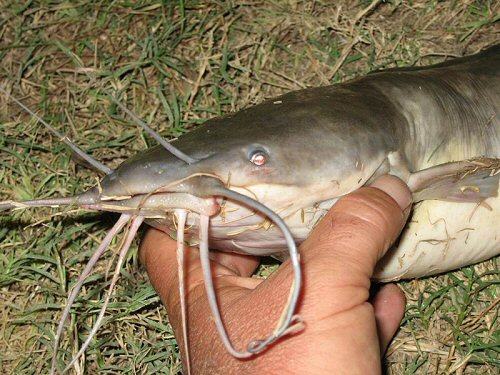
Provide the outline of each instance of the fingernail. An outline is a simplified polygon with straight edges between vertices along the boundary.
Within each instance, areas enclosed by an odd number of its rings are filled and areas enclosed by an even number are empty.
[[[412,197],[411,192],[406,184],[402,180],[397,177],[389,175],[383,175],[375,180],[370,186],[377,188],[383,191],[393,198],[401,208],[405,214],[409,211],[412,201]]]

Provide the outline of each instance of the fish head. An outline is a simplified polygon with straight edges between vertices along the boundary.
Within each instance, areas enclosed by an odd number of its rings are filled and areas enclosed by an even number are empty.
[[[179,149],[198,161],[188,164],[177,158],[160,146],[154,147],[131,158],[101,181],[102,197],[108,199],[115,197],[132,197],[153,192],[166,191],[174,185],[195,177],[199,184],[204,179],[218,180],[219,184],[254,198],[276,211],[308,206],[326,199],[343,195],[361,186],[369,179],[380,163],[383,151],[374,156],[373,150],[378,146],[369,133],[359,132],[352,119],[358,117],[346,112],[344,103],[334,106],[325,93],[318,93],[318,88],[291,93],[232,114],[210,120],[203,125],[172,142]],[[191,180],[188,193],[201,198],[211,195],[205,183],[198,186]],[[332,119],[336,119],[337,124],[332,124]]]
[[[190,163],[184,162],[159,145],[128,159],[99,183],[99,204],[87,207],[115,211],[137,212],[159,224],[172,224],[171,214],[174,208],[183,208],[212,216],[212,228],[220,230],[217,235],[219,239],[245,232],[247,228],[266,228],[265,218],[240,202],[224,198],[218,193],[225,189],[232,190],[256,200],[286,219],[304,210],[310,210],[324,201],[333,202],[339,197],[365,184],[379,167],[385,156],[385,147],[380,147],[379,134],[370,134],[370,128],[356,123],[360,110],[340,101],[336,106],[328,96],[330,92],[319,92],[322,88],[294,92],[235,113],[209,120],[203,125],[173,141],[174,146],[197,161]],[[303,217],[290,224],[300,228],[305,226]],[[260,242],[265,246],[270,244],[260,237]],[[197,226],[196,218],[189,223]]]

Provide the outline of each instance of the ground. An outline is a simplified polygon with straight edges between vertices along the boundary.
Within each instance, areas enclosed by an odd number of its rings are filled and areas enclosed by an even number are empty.
[[[424,65],[475,52],[500,40],[499,1],[439,1],[435,0],[391,1],[131,1],[0,1],[0,86],[20,99],[85,150],[112,168],[130,156],[155,143],[113,105],[105,91],[116,93],[130,108],[168,138],[179,136],[211,117],[234,111],[287,91],[344,81],[374,70],[399,66]],[[14,212],[0,215],[0,373],[31,374],[48,372],[54,334],[68,291],[116,216],[75,210],[40,209]],[[387,374],[496,373],[500,364],[500,332],[498,319],[500,258],[444,275],[399,283],[408,298],[406,317],[386,356]],[[130,253],[104,324],[74,372],[109,374],[180,373],[180,358],[168,319],[137,260],[136,247]],[[0,200],[68,196],[95,184],[97,174],[73,163],[70,153],[39,124],[0,93]],[[109,283],[109,262],[115,258],[111,252],[88,281],[72,312],[59,355],[60,364],[68,360],[84,340],[97,315]]]

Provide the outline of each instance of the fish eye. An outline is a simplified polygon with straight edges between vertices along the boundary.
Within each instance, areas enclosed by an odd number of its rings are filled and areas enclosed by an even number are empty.
[[[260,149],[256,149],[249,152],[248,158],[250,162],[257,166],[261,166],[265,164],[266,163],[268,159],[268,155],[264,150]]]

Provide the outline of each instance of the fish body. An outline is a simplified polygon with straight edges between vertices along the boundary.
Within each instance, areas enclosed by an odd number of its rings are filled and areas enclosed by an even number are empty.
[[[210,215],[209,244],[214,249],[256,255],[284,256],[288,247],[281,230],[262,214],[242,204],[214,193],[224,187],[250,197],[278,213],[284,220],[297,243],[304,241],[329,208],[342,196],[369,183],[382,174],[394,174],[407,182],[414,193],[416,203],[411,218],[398,243],[378,265],[375,278],[385,280],[423,276],[446,271],[489,258],[500,252],[500,103],[500,44],[475,55],[428,67],[395,69],[377,72],[345,83],[291,92],[241,111],[207,121],[204,125],[171,143],[194,160],[187,163],[158,145],[129,159],[101,180],[98,186],[75,198],[75,203],[85,207],[144,216],[146,222],[175,236],[175,207]],[[196,243],[200,216],[188,214],[187,242]]]

